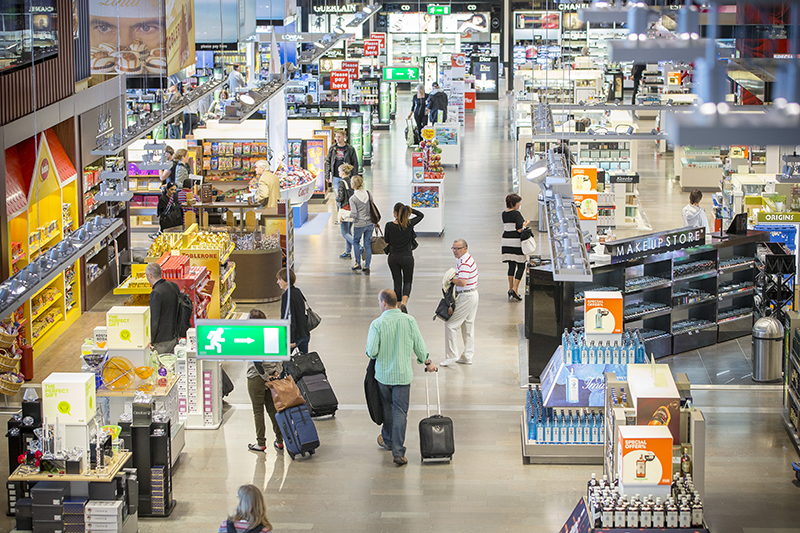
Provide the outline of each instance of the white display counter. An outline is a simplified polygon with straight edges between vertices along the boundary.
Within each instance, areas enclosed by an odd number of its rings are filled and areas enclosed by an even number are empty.
[[[427,180],[423,181],[411,181],[411,207],[418,210],[424,214],[424,219],[415,226],[415,233],[434,233],[441,235],[444,230],[444,180]]]
[[[435,131],[435,138],[441,151],[441,165],[453,165],[457,167],[460,162],[461,154],[460,131],[460,127],[458,123],[438,123],[434,125]]]

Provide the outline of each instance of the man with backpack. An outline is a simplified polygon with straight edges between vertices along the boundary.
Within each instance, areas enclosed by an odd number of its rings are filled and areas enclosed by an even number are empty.
[[[438,122],[445,122],[447,118],[448,99],[446,94],[441,90],[438,83],[434,82],[432,86],[433,88],[429,94],[427,99],[426,106],[430,115],[430,123],[434,124]],[[439,120],[439,111],[442,112],[441,120]]]
[[[163,279],[161,267],[158,263],[148,263],[145,272],[146,277],[152,288],[149,301],[151,320],[151,347],[159,354],[171,353],[175,347],[180,334],[179,322],[185,322],[185,316],[179,321],[179,315],[185,315],[183,299],[189,300],[190,320],[191,316],[191,300],[181,293],[177,284]]]

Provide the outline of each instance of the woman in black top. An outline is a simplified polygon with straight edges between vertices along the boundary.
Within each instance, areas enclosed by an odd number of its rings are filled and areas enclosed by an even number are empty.
[[[178,197],[176,184],[169,181],[164,192],[159,198],[157,209],[157,214],[161,231],[174,227],[183,225],[183,212]]]
[[[414,226],[424,218],[424,214],[402,203],[397,203],[394,207],[394,221],[385,223],[384,237],[387,244],[388,264],[392,274],[395,294],[397,295],[400,309],[407,313],[406,307],[410,294],[413,278],[414,263],[413,250],[417,246]]]
[[[277,272],[277,283],[284,292],[281,298],[281,317],[287,319],[287,297],[290,301],[289,304],[291,311],[291,318],[290,329],[291,333],[290,344],[291,348],[297,347],[301,353],[308,353],[308,348],[310,340],[310,332],[307,325],[307,319],[304,294],[299,289],[295,287],[296,276],[292,269],[288,270],[288,280],[287,277],[287,269],[283,268]]]
[[[428,116],[426,110],[426,103],[428,95],[425,93],[424,84],[418,84],[416,88],[416,92],[413,96],[412,101],[412,109],[408,116],[409,119],[414,115],[416,125],[414,131],[414,140],[415,144],[419,144],[421,137],[421,129],[427,125],[428,121]]]
[[[508,281],[509,285],[508,296],[509,300],[522,301],[521,297],[518,293],[518,289],[524,270],[527,259],[522,250],[520,235],[523,229],[527,227],[529,223],[519,211],[522,199],[519,195],[513,193],[506,196],[507,209],[502,213],[503,233],[501,242],[502,250],[502,261],[508,264]]]

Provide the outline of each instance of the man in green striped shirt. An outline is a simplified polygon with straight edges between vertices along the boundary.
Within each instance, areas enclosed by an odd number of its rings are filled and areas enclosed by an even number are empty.
[[[410,385],[413,379],[412,360],[415,356],[419,364],[426,364],[426,371],[436,371],[436,367],[430,362],[427,349],[415,319],[397,309],[397,298],[393,290],[385,289],[379,293],[379,306],[383,313],[371,323],[366,346],[366,352],[369,357],[376,360],[375,375],[379,385],[383,409],[384,421],[381,433],[378,437],[378,443],[382,448],[393,451],[394,463],[400,466],[407,464],[404,444],[410,393]]]

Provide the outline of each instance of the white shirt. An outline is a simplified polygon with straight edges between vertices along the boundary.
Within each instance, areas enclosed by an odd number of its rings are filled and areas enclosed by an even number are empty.
[[[456,286],[456,293],[474,289],[477,289],[478,281],[478,271],[477,266],[472,256],[468,252],[457,259],[456,268],[456,276],[457,278],[466,282],[465,286]]]
[[[228,78],[229,94],[234,97],[237,89],[246,85],[246,81],[243,75],[238,71],[234,70],[230,72]]]
[[[689,204],[682,209],[682,216],[684,227],[701,227],[705,228],[706,232],[710,233],[710,228],[705,211],[701,207]]]

